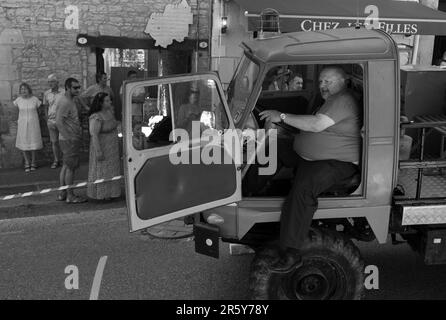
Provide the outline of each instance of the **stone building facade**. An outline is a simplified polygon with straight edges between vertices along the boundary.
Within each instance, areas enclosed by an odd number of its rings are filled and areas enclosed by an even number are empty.
[[[209,70],[209,55],[207,43],[210,36],[211,0],[187,0],[189,6],[193,15],[192,24],[188,25],[187,36],[183,42],[176,41],[166,48],[157,47],[150,34],[144,32],[151,14],[156,12],[163,13],[167,5],[182,3],[186,0],[82,0],[78,1],[68,0],[63,1],[55,0],[2,0],[0,7],[0,152],[0,168],[23,166],[20,151],[15,148],[15,140],[18,110],[11,103],[18,94],[18,88],[21,82],[26,82],[31,85],[34,95],[40,98],[47,87],[47,76],[52,73],[58,74],[61,86],[66,78],[72,76],[79,79],[83,88],[93,84],[96,72],[103,66],[98,66],[98,57],[100,53],[95,46],[120,46],[125,48],[126,43],[132,43],[133,48],[138,47],[138,43],[149,52],[155,52],[163,60],[164,74],[170,74],[176,64],[184,64],[171,53],[176,50],[189,52],[193,71]],[[48,138],[44,136],[45,149],[39,152],[39,162],[50,161],[50,147]],[[77,43],[78,35],[86,35],[95,39],[94,44],[83,46]],[[149,61],[157,61],[153,56]],[[199,40],[206,45],[199,45]],[[41,126],[45,124],[42,118]]]

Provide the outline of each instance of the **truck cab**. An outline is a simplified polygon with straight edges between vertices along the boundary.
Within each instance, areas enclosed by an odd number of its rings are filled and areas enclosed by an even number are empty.
[[[211,73],[172,76],[153,79],[125,82],[123,118],[124,138],[124,162],[130,231],[135,231],[174,219],[193,216],[196,252],[218,257],[219,241],[249,245],[257,252],[252,264],[250,291],[253,298],[318,299],[361,298],[363,284],[363,263],[359,251],[350,239],[370,241],[376,238],[379,243],[386,243],[389,232],[414,234],[410,227],[403,225],[404,215],[425,202],[419,195],[410,201],[402,191],[398,193],[400,203],[396,204],[395,191],[399,187],[398,175],[400,171],[400,71],[396,44],[388,34],[373,30],[349,28],[316,32],[298,32],[242,43],[244,54],[227,89],[223,89],[217,74]],[[341,67],[349,77],[348,86],[363,110],[362,147],[358,174],[320,196],[312,227],[305,246],[303,266],[287,275],[273,275],[264,266],[277,258],[276,242],[278,237],[281,208],[293,178],[293,170],[274,167],[273,155],[277,139],[291,139],[296,132],[290,127],[260,121],[259,112],[269,109],[296,114],[312,114],[323,101],[319,93],[318,76],[323,68],[334,65]],[[252,169],[259,161],[259,155],[271,162],[263,163],[269,179],[269,187],[260,191],[256,187],[256,174]],[[406,167],[421,171],[428,166],[438,166],[439,162],[426,164],[422,157],[416,161],[406,160]],[[131,99],[143,90],[151,97],[143,104],[137,105]],[[407,129],[427,128],[421,124],[406,123]],[[443,211],[440,197],[437,210]]]

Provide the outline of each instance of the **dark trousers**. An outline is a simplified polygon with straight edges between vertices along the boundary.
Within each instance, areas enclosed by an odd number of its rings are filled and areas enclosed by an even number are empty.
[[[352,163],[335,160],[307,161],[299,156],[294,150],[292,146],[292,140],[280,140],[278,142],[278,153],[279,163],[287,167],[296,167],[296,172],[292,188],[284,203],[282,209],[280,225],[280,246],[284,249],[289,247],[299,249],[308,233],[314,214],[318,207],[318,196],[332,187],[339,182],[352,176],[359,170],[357,165]]]

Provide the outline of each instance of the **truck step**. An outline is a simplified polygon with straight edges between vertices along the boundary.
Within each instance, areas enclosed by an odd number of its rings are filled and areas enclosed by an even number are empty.
[[[240,244],[229,244],[229,249],[230,255],[238,256],[242,255],[246,255],[255,253],[255,251],[251,248],[248,246]]]

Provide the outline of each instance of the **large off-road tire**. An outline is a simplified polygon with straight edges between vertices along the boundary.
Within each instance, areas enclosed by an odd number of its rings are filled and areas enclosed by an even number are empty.
[[[360,299],[363,291],[364,277],[364,264],[358,249],[349,239],[334,231],[317,229],[311,229],[308,236],[301,249],[303,262],[301,266],[287,274],[272,273],[267,267],[279,258],[277,248],[269,247],[257,251],[251,265],[250,284],[250,298],[255,300],[272,299],[322,300]]]

